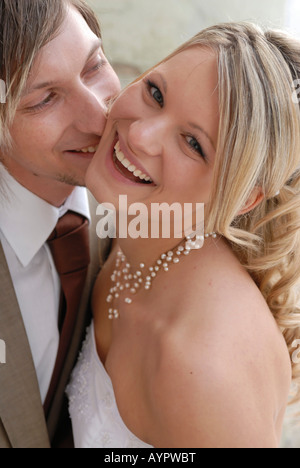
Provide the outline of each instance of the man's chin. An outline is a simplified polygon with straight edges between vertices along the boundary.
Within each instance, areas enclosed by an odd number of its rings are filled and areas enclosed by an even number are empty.
[[[62,175],[58,177],[58,181],[66,185],[73,187],[79,186],[80,187],[84,187],[86,186],[85,177],[83,176],[76,175],[72,175],[66,174],[68,175]]]

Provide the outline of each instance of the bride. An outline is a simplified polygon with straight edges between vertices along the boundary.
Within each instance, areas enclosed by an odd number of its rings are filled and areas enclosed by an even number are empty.
[[[293,82],[300,77],[300,44],[283,33],[272,31],[263,32],[253,24],[221,24],[203,31],[126,89],[112,105],[105,133],[87,176],[88,186],[99,202],[109,202],[118,207],[119,194],[127,195],[129,203],[139,202],[149,208],[154,203],[205,203],[205,242],[201,236],[184,239],[119,238],[96,283],[92,303],[94,318],[68,391],[76,447],[154,447],[159,448],[216,447],[278,447],[292,379],[299,382],[299,364],[291,359],[295,340],[300,337],[300,314],[297,305],[297,283],[300,278],[300,114]]]

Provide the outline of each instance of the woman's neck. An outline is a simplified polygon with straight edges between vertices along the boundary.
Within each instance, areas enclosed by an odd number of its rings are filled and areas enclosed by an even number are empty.
[[[120,248],[125,256],[133,271],[134,270],[138,270],[141,264],[148,268],[154,265],[157,260],[161,257],[161,255],[173,250],[180,245],[184,245],[184,239],[134,239],[128,238],[126,239],[118,239],[118,244]]]

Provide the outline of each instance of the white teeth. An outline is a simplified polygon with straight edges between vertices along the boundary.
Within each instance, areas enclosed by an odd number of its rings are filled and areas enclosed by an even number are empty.
[[[124,167],[127,168],[130,166],[130,161],[125,158],[121,161],[121,162]]]
[[[116,157],[121,164],[130,172],[136,177],[147,182],[152,182],[151,178],[138,169],[128,160],[122,152],[120,148],[120,144],[118,140],[115,146],[115,151]]]

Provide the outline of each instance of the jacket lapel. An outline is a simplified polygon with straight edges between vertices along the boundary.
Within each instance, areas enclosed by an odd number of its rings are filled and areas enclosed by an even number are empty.
[[[6,343],[6,364],[0,364],[0,418],[11,446],[15,448],[49,448],[49,442],[36,374],[29,344],[9,271],[3,250],[0,243],[0,338]],[[1,430],[0,432],[0,447],[1,445]]]

